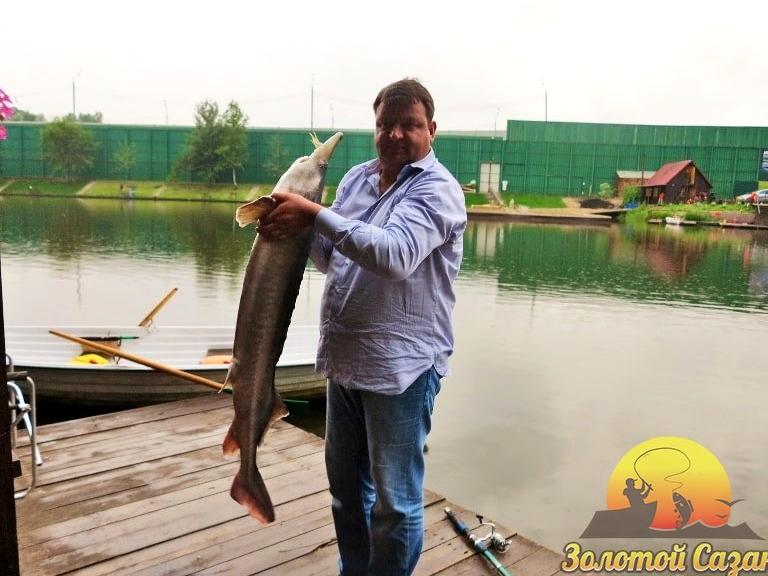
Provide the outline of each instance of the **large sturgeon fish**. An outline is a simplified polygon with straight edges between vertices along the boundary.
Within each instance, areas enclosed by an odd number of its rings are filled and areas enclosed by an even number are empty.
[[[231,497],[244,506],[250,515],[265,523],[274,521],[274,508],[256,463],[257,445],[261,444],[271,423],[289,414],[274,386],[275,366],[281,354],[305,268],[313,232],[307,230],[297,235],[281,240],[268,241],[258,236],[253,245],[245,274],[236,326],[232,360],[225,383],[233,388],[234,418],[223,444],[224,454],[240,453],[240,467],[231,487]],[[297,193],[315,202],[320,202],[328,161],[343,135],[337,132],[323,144],[312,134],[315,151],[309,156],[297,159],[281,177],[273,190]],[[237,208],[236,221],[242,227],[261,219],[275,207],[276,202],[268,196]]]

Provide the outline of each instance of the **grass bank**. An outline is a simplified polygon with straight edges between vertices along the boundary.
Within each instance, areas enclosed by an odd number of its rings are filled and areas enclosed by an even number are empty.
[[[523,206],[536,209],[555,208],[565,208],[566,206],[561,197],[557,196],[530,194],[523,194],[508,192],[503,192],[501,195],[503,203],[507,206],[513,205],[518,207]],[[465,193],[465,204],[467,207],[484,205],[489,205],[489,198],[484,193]]]
[[[111,181],[71,182],[51,180],[23,179],[0,179],[0,188],[8,182],[13,182],[2,192],[17,195],[69,196],[82,198],[95,197],[101,198],[202,201],[222,201],[242,203],[270,193],[273,188],[273,184],[242,184],[236,188],[229,184],[218,184],[210,186],[202,184],[154,181],[155,182]],[[329,206],[335,199],[337,186],[325,186],[323,203]]]
[[[51,180],[19,179],[15,179],[10,185],[3,190],[4,193],[38,195],[73,196],[86,185],[86,182],[71,182]]]
[[[123,199],[132,199],[207,201],[222,201],[242,203],[272,192],[273,184],[242,184],[236,188],[229,184],[206,185],[202,184],[155,181],[104,181],[106,180],[71,182],[52,180],[24,179],[0,179],[0,184],[14,180],[2,193],[29,195],[68,196],[83,198],[93,197]],[[506,192],[501,194],[504,205],[524,206],[533,209],[564,208],[565,205],[560,197],[534,194],[519,194]],[[478,193],[466,193],[465,202],[467,207],[489,204],[488,196]],[[329,206],[335,201],[337,186],[325,186],[322,204]]]
[[[682,215],[685,220],[698,222],[707,221],[717,222],[728,219],[728,213],[744,213],[749,214],[753,212],[753,208],[749,205],[735,204],[713,205],[703,204],[673,204],[658,206],[640,206],[625,214],[625,221],[634,224],[644,223],[650,219],[662,219],[668,216]]]

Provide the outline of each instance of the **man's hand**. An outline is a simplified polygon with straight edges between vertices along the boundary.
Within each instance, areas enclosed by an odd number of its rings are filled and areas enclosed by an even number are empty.
[[[323,207],[297,194],[286,192],[274,192],[270,195],[278,204],[261,222],[258,229],[259,234],[268,240],[280,240],[293,235],[314,224],[315,217]]]

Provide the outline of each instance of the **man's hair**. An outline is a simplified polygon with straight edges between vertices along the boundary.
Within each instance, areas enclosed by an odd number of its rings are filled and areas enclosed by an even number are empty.
[[[381,104],[388,105],[396,103],[410,103],[421,102],[424,106],[428,120],[432,121],[434,113],[434,103],[431,95],[427,89],[416,79],[412,78],[405,78],[389,85],[381,89],[376,98],[373,105],[374,112],[378,109]]]

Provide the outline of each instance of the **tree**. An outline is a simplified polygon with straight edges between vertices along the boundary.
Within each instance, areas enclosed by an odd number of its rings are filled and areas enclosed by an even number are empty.
[[[237,188],[236,169],[242,169],[247,159],[247,139],[246,126],[248,118],[235,101],[231,101],[223,115],[223,128],[222,143],[220,148],[223,162],[226,167],[231,170],[233,185]]]
[[[35,114],[25,110],[21,109],[16,109],[14,115],[6,120],[8,122],[24,121],[43,122],[46,120],[43,114]]]
[[[58,171],[63,172],[68,180],[72,180],[73,175],[80,174],[93,165],[96,144],[92,133],[84,127],[70,120],[59,119],[45,125],[41,131],[43,157],[54,165]]]
[[[113,155],[113,159],[115,163],[117,171],[121,173],[124,179],[131,179],[131,172],[137,161],[137,152],[136,145],[125,138],[123,141],[119,143]]]
[[[65,121],[66,120],[74,121],[84,123],[99,123],[99,124],[103,122],[103,114],[100,112],[93,113],[78,113],[77,118],[71,113],[64,116]]]
[[[188,139],[186,148],[174,167],[172,177],[177,178],[181,170],[188,170],[195,176],[211,184],[221,178],[224,173],[231,170],[234,185],[237,186],[235,170],[243,167],[247,158],[246,117],[236,102],[231,101],[224,114],[220,114],[218,105],[214,102],[204,101],[196,107],[195,127]]]
[[[270,179],[276,182],[291,163],[291,160],[280,136],[275,134],[270,140],[269,148],[271,153],[263,165]]]

